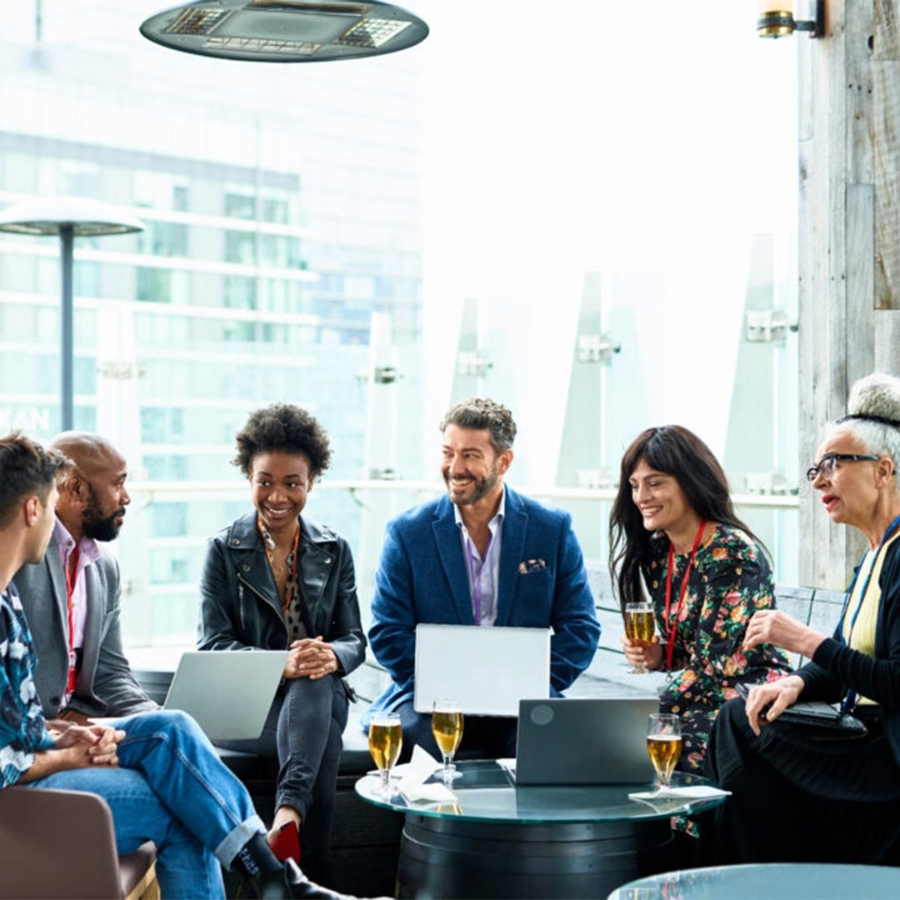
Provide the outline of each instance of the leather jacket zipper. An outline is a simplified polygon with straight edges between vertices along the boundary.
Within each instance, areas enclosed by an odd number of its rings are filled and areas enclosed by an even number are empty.
[[[239,587],[239,602],[240,616],[242,629],[246,630],[244,610],[244,586],[248,589],[269,606],[272,606],[271,600],[264,595],[249,582],[244,579],[239,573],[236,573]],[[278,616],[284,628],[286,639],[289,638],[289,634],[287,624],[284,620],[283,616]]]

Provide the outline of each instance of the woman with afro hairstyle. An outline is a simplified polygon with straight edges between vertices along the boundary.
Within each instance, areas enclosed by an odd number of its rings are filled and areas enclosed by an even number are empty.
[[[312,415],[295,405],[274,404],[254,412],[236,438],[237,452],[234,462],[248,479],[254,508],[210,540],[201,582],[201,607],[198,645],[201,650],[290,649],[281,684],[260,738],[252,741],[219,742],[222,746],[277,758],[279,766],[274,819],[268,842],[279,857],[299,859],[303,844],[304,869],[315,870],[320,880],[329,878],[328,858],[336,783],[351,691],[342,679],[365,660],[365,640],[360,620],[353,560],[347,541],[329,528],[315,522],[304,513],[310,491],[330,463],[331,451],[326,433]]]

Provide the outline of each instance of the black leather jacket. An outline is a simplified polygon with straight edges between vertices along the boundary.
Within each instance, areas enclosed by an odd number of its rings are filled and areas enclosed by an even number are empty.
[[[287,649],[289,636],[275,582],[257,526],[257,515],[255,511],[240,518],[210,540],[201,581],[201,607],[197,647],[202,650],[265,649]],[[360,620],[353,561],[348,543],[329,529],[301,515],[300,520],[299,572],[302,596],[309,609],[313,637],[320,635],[332,645],[340,666],[339,675],[349,674],[364,661],[366,643]]]

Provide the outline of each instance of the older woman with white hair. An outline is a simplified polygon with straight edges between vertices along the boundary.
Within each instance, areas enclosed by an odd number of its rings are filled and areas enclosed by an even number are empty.
[[[847,593],[840,621],[831,638],[777,611],[759,611],[751,618],[743,645],[748,649],[766,643],[803,655],[811,662],[779,680],[751,688],[747,701],[733,700],[723,707],[711,737],[707,757],[707,774],[734,795],[725,802],[708,834],[713,862],[846,862],[900,866],[900,528],[900,378],[874,374],[855,383],[848,402],[849,414],[830,426],[807,475],[833,522],[857,528],[869,544]],[[791,705],[811,699],[837,703],[864,723],[867,733],[848,737],[811,732],[808,727],[777,720]]]

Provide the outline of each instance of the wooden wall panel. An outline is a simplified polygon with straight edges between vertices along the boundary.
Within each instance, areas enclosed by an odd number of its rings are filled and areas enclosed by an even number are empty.
[[[900,61],[900,30],[898,30],[898,12],[895,0],[875,0],[874,5],[872,50],[874,59]]]
[[[799,212],[800,384],[800,469],[809,466],[827,425],[845,412],[849,383],[874,365],[875,224],[877,213],[877,148],[872,140],[871,119],[875,98],[869,38],[875,25],[873,0],[829,0],[826,36],[820,39],[800,38],[798,71],[801,132],[800,148],[801,176]],[[858,557],[859,540],[849,529],[833,525],[823,512],[816,493],[804,484],[801,490],[800,516],[801,548],[800,568],[801,584],[835,590],[842,590]]]
[[[900,310],[876,311],[877,323],[875,330],[874,353],[874,361],[873,370],[883,372],[900,375]]]
[[[874,91],[872,111],[868,121],[872,140],[875,165],[874,181],[876,188],[875,246],[876,250],[876,304],[879,309],[900,309],[900,151],[900,66],[900,62],[885,60],[872,63]]]

